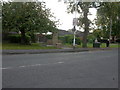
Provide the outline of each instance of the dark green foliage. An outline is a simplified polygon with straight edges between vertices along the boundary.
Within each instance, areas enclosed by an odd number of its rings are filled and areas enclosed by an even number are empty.
[[[63,42],[61,43],[65,43],[65,39],[64,36],[60,36],[57,38]]]
[[[88,41],[88,43],[93,43],[95,39],[87,39]]]
[[[27,40],[25,35],[26,35],[27,32],[34,33],[31,35],[32,41],[35,41],[35,38],[33,34],[36,32],[42,33],[53,32],[58,29],[56,29],[56,23],[58,22],[50,20],[53,16],[50,10],[51,9],[46,8],[46,7],[45,3],[41,2],[6,2],[8,3],[3,3],[2,8],[2,23],[3,31],[1,32],[11,32],[9,31],[16,32],[21,32],[21,43],[23,44],[27,44]]]
[[[30,41],[31,41],[31,37],[28,35],[25,36],[26,44],[31,44]]]
[[[8,35],[7,40],[8,41],[11,43],[21,43],[21,35],[17,34],[15,35]],[[25,38],[26,44],[30,44],[31,38],[29,35],[26,35]]]
[[[7,41],[8,39],[8,37],[9,33],[2,33],[2,41]]]
[[[8,38],[7,38],[10,43],[20,43],[21,41],[21,35],[9,35]]]
[[[115,41],[118,43],[120,43],[120,38],[119,38]]]
[[[120,21],[119,23],[120,19],[120,2],[103,2],[103,3],[99,9],[98,7],[97,14],[97,26],[101,29],[102,29],[103,36],[102,37],[106,38],[110,38],[110,33],[111,35],[111,36],[119,38],[117,37],[120,37],[120,30],[119,29],[120,25]],[[111,34],[110,32],[111,29]]]
[[[93,43],[96,38],[97,37],[93,35],[95,34],[91,34],[89,35],[88,35],[87,39],[88,43]]]
[[[36,35],[33,33],[27,33],[28,37],[29,35],[32,43],[36,43],[37,39]]]
[[[76,42],[74,42],[78,45],[81,45],[81,41],[80,38],[76,37]]]
[[[45,35],[46,39],[52,39],[52,35]]]
[[[60,39],[63,43],[63,44],[67,43],[68,44],[72,44],[73,42],[73,35],[67,35],[59,37],[59,41]],[[81,42],[80,38],[76,37],[76,44],[79,45],[81,44]]]

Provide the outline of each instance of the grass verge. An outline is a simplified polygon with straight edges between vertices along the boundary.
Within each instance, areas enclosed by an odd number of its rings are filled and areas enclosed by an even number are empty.
[[[39,43],[33,43],[30,45],[24,45],[12,43],[4,43],[1,45],[0,43],[0,48],[2,45],[2,49],[1,47],[0,49],[6,50],[9,49],[7,50],[14,49],[59,49],[53,46],[48,46],[50,47],[44,46],[43,46]],[[110,44],[110,48],[116,48],[120,47],[120,45],[116,44]],[[89,43],[87,44],[88,48],[93,48],[93,44],[91,43]],[[104,43],[103,43],[99,46],[102,48],[106,48],[106,44]],[[68,44],[65,44],[66,47],[72,48],[72,45]],[[78,45],[75,47],[79,48],[82,48],[82,45]]]
[[[110,44],[110,48],[116,48],[120,47],[120,45],[118,44]],[[101,43],[100,48],[106,48],[106,43]],[[93,44],[91,43],[89,43],[87,44],[88,48],[93,48]],[[77,45],[78,48],[82,48],[82,45]]]
[[[24,45],[13,43],[3,43],[2,45],[2,49],[5,50],[10,49],[8,50],[13,49],[58,49],[56,47],[52,46],[46,47],[48,46],[42,46],[41,44],[37,43],[33,43],[30,45]]]

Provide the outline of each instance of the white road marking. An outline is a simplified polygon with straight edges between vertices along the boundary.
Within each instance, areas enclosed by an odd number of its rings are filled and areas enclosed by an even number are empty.
[[[8,69],[21,68],[32,67],[39,66],[48,65],[57,64],[61,64],[65,62],[55,62],[57,63],[52,63],[44,64],[40,64],[28,65],[15,67],[11,67],[1,68],[0,69],[4,70]]]
[[[36,66],[40,66],[42,64],[35,64],[33,65],[29,65],[23,66],[19,66],[19,68],[31,67]]]
[[[11,67],[7,67],[5,68],[0,68],[1,69],[5,70],[6,69],[11,69]]]
[[[56,62],[60,64],[65,63],[63,62]]]
[[[21,67],[26,67],[24,66],[18,66]]]

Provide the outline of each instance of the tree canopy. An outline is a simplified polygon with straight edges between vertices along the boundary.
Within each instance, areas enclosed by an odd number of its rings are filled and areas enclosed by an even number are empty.
[[[45,3],[41,2],[10,2],[6,3],[3,3],[2,8],[2,22],[3,32],[5,32],[14,31],[19,32],[20,30],[22,38],[22,42],[25,43],[25,33],[28,32],[34,32],[47,33],[48,31],[52,32],[56,30],[56,21],[52,21],[50,18],[54,17],[53,16],[51,13],[50,9],[46,8],[46,7]]]
[[[111,35],[114,36],[120,37],[120,29],[119,31],[120,25],[120,2],[103,2],[101,6],[101,7],[98,8],[97,13],[97,25],[99,29],[101,29],[104,34],[103,37],[107,36],[108,39],[109,37],[110,31],[111,29]]]
[[[69,2],[68,7],[68,13],[72,13],[76,11],[79,13],[80,13],[79,22],[81,23],[77,26],[82,26],[84,29],[83,43],[83,47],[87,47],[87,36],[90,29],[90,27],[89,27],[91,22],[90,21],[87,17],[89,14],[89,8],[96,8],[97,10],[97,23],[96,23],[98,27],[99,27],[97,31],[94,32],[99,34],[100,31],[102,33],[95,38],[100,37],[102,36],[106,38],[110,38],[111,35],[114,36],[120,37],[120,29],[119,31],[120,23],[120,2],[77,2],[77,4],[74,2]],[[102,29],[102,31],[99,30]],[[74,8],[77,7],[76,9]]]

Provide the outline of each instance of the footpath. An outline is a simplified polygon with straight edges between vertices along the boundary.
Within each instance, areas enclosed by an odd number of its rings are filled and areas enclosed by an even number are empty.
[[[47,49],[43,50],[45,49],[41,49],[27,50],[2,50],[2,54],[4,55],[9,54],[35,54],[48,53],[54,53],[67,52],[78,52],[89,51],[102,50],[106,50],[119,49],[117,48],[74,48],[76,49],[70,48],[65,48],[63,49]]]

